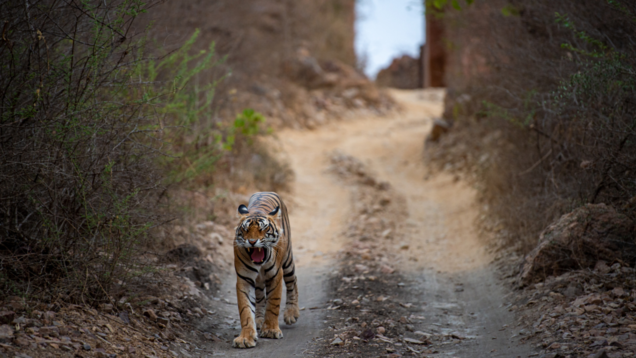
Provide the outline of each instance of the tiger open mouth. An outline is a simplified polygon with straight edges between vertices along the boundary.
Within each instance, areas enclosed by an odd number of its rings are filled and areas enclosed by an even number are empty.
[[[251,259],[254,263],[259,264],[263,263],[264,260],[266,255],[266,249],[262,248],[247,248],[248,254],[249,254]]]

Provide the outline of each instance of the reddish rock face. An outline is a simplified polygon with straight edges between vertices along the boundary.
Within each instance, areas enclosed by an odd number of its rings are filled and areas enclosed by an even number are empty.
[[[393,59],[392,63],[386,68],[381,70],[378,74],[376,80],[376,84],[383,87],[389,87],[403,89],[414,89],[420,87],[420,60],[404,54],[403,56]]]
[[[562,217],[544,230],[540,237],[538,246],[526,256],[520,276],[520,284],[525,285],[544,280],[547,276],[560,274],[566,271],[575,269],[592,268],[601,260],[610,263],[620,260],[627,265],[632,265],[636,257],[636,227],[633,221],[626,216],[617,212],[612,208],[603,204],[587,204]]]
[[[432,15],[427,13],[426,18],[426,35],[425,58],[425,87],[445,87],[445,82],[444,78],[447,59],[444,42],[444,26],[441,20]]]

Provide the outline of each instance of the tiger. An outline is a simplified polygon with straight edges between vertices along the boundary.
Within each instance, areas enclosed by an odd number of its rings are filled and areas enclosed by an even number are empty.
[[[235,230],[234,250],[235,268],[237,278],[236,289],[241,328],[241,334],[233,340],[232,346],[236,348],[254,348],[258,339],[257,330],[260,330],[260,338],[282,339],[283,335],[278,320],[282,296],[282,282],[284,281],[287,295],[284,316],[285,323],[289,325],[296,323],[299,317],[297,280],[292,251],[290,225],[286,207],[279,195],[273,192],[257,192],[250,197],[248,206],[240,205],[237,210],[241,220]]]

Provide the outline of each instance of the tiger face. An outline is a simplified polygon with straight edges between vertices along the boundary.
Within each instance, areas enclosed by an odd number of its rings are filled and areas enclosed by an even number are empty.
[[[271,254],[271,249],[277,245],[283,232],[282,228],[278,229],[278,222],[280,219],[280,208],[278,207],[273,211],[265,215],[258,213],[250,214],[248,209],[245,205],[241,205],[238,210],[241,217],[239,224],[236,229],[235,245],[246,250],[253,263],[261,265],[268,260]]]

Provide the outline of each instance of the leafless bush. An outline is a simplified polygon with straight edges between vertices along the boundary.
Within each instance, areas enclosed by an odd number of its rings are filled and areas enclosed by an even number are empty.
[[[129,37],[129,29],[137,14],[143,11],[144,4],[136,0],[75,2],[71,1],[28,0],[24,1],[2,1],[0,8],[3,29],[0,49],[0,296],[16,295],[55,300],[59,298],[88,302],[103,299],[113,287],[142,270],[135,262],[139,247],[147,238],[148,229],[158,223],[159,215],[155,208],[160,187],[153,160],[159,153],[160,142],[155,137],[155,117],[149,115],[148,99],[136,90],[143,79],[134,76],[134,69],[139,63],[140,42]]]
[[[636,37],[636,5],[625,1],[583,1],[571,2],[540,0],[519,1],[477,2],[459,11],[446,11],[444,20],[451,49],[447,76],[451,97],[444,116],[457,122],[458,131],[485,135],[500,134],[498,140],[479,143],[484,137],[464,135],[465,140],[472,141],[487,154],[485,163],[476,157],[472,164],[480,167],[480,176],[485,198],[492,203],[493,212],[511,231],[510,240],[519,244],[526,250],[535,244],[540,231],[558,216],[585,203],[607,203],[633,217],[636,194]]]

